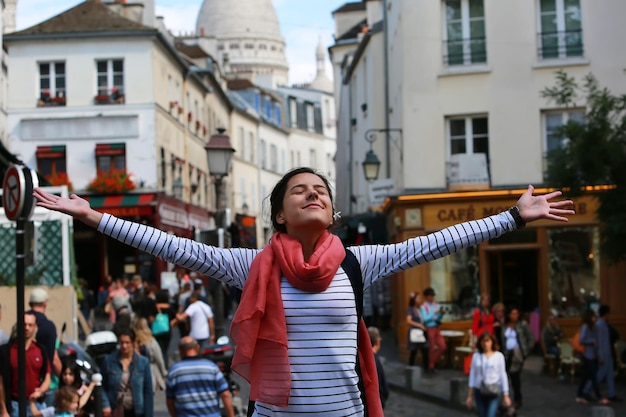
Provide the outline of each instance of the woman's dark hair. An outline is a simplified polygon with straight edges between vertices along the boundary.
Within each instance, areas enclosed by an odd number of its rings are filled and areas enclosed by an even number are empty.
[[[80,370],[74,360],[69,358],[64,361],[62,365],[61,376],[59,379],[59,387],[66,385],[63,381],[63,376],[68,368],[74,376],[74,381],[72,385],[69,385],[75,389],[79,389],[82,385]]]
[[[495,335],[488,331],[484,331],[484,332],[480,334],[476,342],[476,348],[480,354],[484,353],[484,349],[482,346],[483,339],[484,340],[488,338],[492,341],[492,351],[495,351],[494,352],[499,350],[499,345],[495,336]]]
[[[129,327],[120,327],[116,333],[118,340],[118,342],[122,335],[123,336],[129,336],[132,342],[133,341],[134,342],[136,338],[136,335],[133,329]]]
[[[278,214],[283,208],[283,201],[287,190],[287,186],[290,179],[297,175],[305,173],[317,175],[324,183],[328,191],[330,199],[334,209],[334,204],[333,197],[329,181],[321,174],[308,167],[299,167],[301,168],[296,168],[286,173],[278,182],[274,187],[270,195],[270,212],[272,225],[275,231],[279,232],[286,233],[286,226],[283,224],[279,224],[276,219]]]
[[[582,323],[587,325],[590,330],[593,330],[595,324],[593,320],[595,316],[595,312],[591,309],[586,309],[583,314],[582,317]]]
[[[156,303],[169,303],[169,291],[166,289],[162,289],[155,292],[155,299]]]
[[[412,294],[409,296],[409,300],[408,305],[410,307],[415,307],[416,303],[417,303],[416,300],[417,297],[416,294]]]

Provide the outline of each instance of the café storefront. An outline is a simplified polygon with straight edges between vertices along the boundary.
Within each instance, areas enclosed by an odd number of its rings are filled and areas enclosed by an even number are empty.
[[[105,236],[79,222],[74,222],[74,238],[78,278],[86,278],[92,287],[99,285],[107,275],[129,278],[136,274],[141,275],[143,279],[156,284],[160,284],[161,273],[173,270],[173,266],[142,251],[137,250]],[[117,217],[156,227],[170,233],[181,237],[194,238],[199,230],[210,230],[215,228],[214,218],[207,210],[197,206],[185,203],[162,193],[129,193],[118,195],[91,195],[85,197],[94,209],[111,214]]]
[[[534,333],[538,335],[550,311],[558,314],[560,324],[568,335],[573,335],[580,323],[580,315],[586,307],[596,308],[602,303],[608,304],[612,309],[611,322],[622,334],[626,335],[626,307],[617,294],[626,294],[626,281],[622,279],[626,270],[625,265],[611,266],[603,261],[599,251],[600,225],[595,215],[598,204],[594,197],[587,195],[574,200],[576,213],[567,223],[543,221],[533,222],[525,228],[400,273],[392,278],[393,316],[400,348],[403,354],[407,330],[405,319],[409,293],[433,287],[438,301],[445,311],[442,327],[455,335],[466,335],[471,325],[471,314],[478,304],[480,294],[489,293],[493,302],[502,302],[507,306],[517,306],[528,320]],[[507,210],[525,190],[520,189],[455,192],[396,196],[388,199],[383,206],[391,243],[430,233],[461,222],[476,219]],[[464,341],[463,336],[449,339],[450,350]],[[549,190],[537,189],[536,194],[544,193]]]

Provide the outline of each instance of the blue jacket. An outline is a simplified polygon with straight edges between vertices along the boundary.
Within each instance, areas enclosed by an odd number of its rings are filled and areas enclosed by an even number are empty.
[[[151,417],[154,412],[154,397],[151,374],[150,363],[147,358],[136,353],[134,353],[129,369],[132,369],[130,384],[133,396],[134,409],[137,416]],[[116,404],[117,394],[121,383],[122,373],[122,368],[120,360],[120,353],[117,351],[106,356],[103,361],[101,371],[103,378],[103,394],[102,396],[104,408],[114,408]]]

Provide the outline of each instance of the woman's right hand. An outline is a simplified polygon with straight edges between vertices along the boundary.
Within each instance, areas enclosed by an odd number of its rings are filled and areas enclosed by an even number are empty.
[[[91,208],[88,201],[75,194],[71,194],[69,199],[67,198],[48,193],[39,188],[35,188],[33,192],[33,196],[37,201],[37,206],[43,207],[51,210],[60,212],[74,217],[88,225],[95,228],[102,217],[102,213],[96,211]]]
[[[472,403],[473,403],[471,395],[468,395],[467,399],[466,400],[466,405],[469,410],[473,409],[472,408]]]

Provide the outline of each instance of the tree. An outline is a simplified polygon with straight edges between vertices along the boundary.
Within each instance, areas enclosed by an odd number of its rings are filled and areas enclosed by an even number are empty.
[[[596,78],[590,74],[584,77],[581,85],[573,78],[563,71],[558,71],[556,75],[556,84],[541,91],[541,96],[562,107],[585,107],[585,119],[583,123],[571,121],[559,128],[556,134],[563,139],[562,146],[548,153],[547,184],[554,187],[568,189],[570,194],[575,197],[590,192],[588,186],[608,186],[600,192],[594,191],[599,201],[598,218],[602,223],[601,236],[601,251],[603,258],[610,262],[618,262],[626,259],[626,188],[626,95],[615,96],[606,88],[601,88]]]

